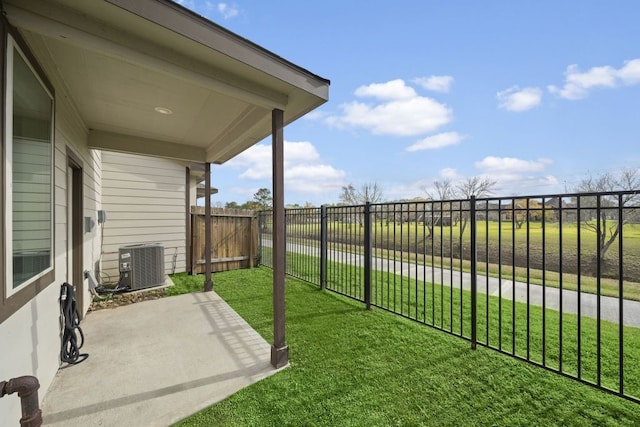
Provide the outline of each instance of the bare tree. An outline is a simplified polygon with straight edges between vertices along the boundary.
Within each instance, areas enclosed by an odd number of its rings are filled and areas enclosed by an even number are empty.
[[[357,188],[351,184],[342,187],[342,191],[339,198],[343,204],[353,206],[358,205],[362,205],[368,202],[371,203],[376,203],[381,201],[383,197],[382,191],[379,185],[375,182],[364,183],[360,188]],[[349,223],[357,221],[362,228],[364,221],[364,215],[355,213],[348,215]]]
[[[467,178],[456,185],[457,195],[462,198],[469,199],[473,196],[478,198],[487,197],[491,195],[497,182],[487,177],[474,176]]]
[[[462,199],[469,199],[473,196],[480,198],[487,197],[491,195],[497,182],[487,177],[474,176],[467,178],[456,185],[456,196]],[[470,216],[469,207],[469,202],[462,202],[463,206],[463,212],[460,219],[461,223],[460,228],[460,236],[464,233]]]
[[[639,217],[638,203],[640,199],[640,193],[630,193],[632,194],[613,195],[603,194],[599,196],[581,196],[581,204],[589,208],[581,210],[581,219],[585,220],[582,224],[597,234],[598,248],[601,266],[604,266],[606,253],[619,235],[621,226]],[[610,173],[606,173],[595,177],[591,175],[580,182],[574,190],[580,193],[595,193],[619,191],[628,191],[640,189],[640,169],[625,168],[617,176]],[[622,208],[622,221],[619,220],[617,208]],[[597,209],[597,197],[599,197],[601,210]]]
[[[340,197],[340,201],[348,205],[356,205],[368,203],[376,203],[381,201],[383,197],[382,191],[379,185],[376,182],[364,183],[359,189],[350,184],[342,187],[342,191]]]
[[[446,208],[451,206],[451,202],[444,203],[443,201],[448,201],[454,198],[456,189],[450,180],[446,179],[441,181],[436,179],[433,183],[433,188],[431,189],[423,187],[423,190],[431,201],[428,206],[431,213],[430,217],[424,219],[424,223],[427,229],[427,238],[432,237],[434,225],[437,224],[443,225],[443,217],[442,213]],[[440,201],[439,205],[439,209],[435,209],[436,201]]]
[[[441,181],[437,180],[433,181],[433,189],[423,187],[423,191],[425,191],[426,195],[432,200],[449,200],[455,197],[455,188],[450,180],[446,179]]]

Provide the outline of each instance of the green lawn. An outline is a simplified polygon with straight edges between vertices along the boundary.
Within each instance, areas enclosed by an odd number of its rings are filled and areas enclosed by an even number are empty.
[[[324,425],[328,426],[483,425],[640,425],[640,407],[633,403],[482,347],[473,352],[466,341],[377,309],[368,311],[359,303],[293,279],[287,279],[287,341],[290,347],[291,367],[246,389],[178,424],[188,426],[239,426]],[[272,338],[272,271],[267,268],[220,273],[214,275],[214,289],[269,342]],[[194,278],[178,275],[173,277],[182,292],[202,287],[202,276]]]
[[[479,292],[477,304],[477,336],[478,342],[592,383],[598,383],[597,323],[594,318],[564,313],[560,315],[559,311],[532,305],[528,310],[526,304],[513,301]],[[435,284],[383,271],[375,271],[372,275],[372,304],[409,318],[466,338],[471,337],[471,293],[447,286]],[[620,329],[618,325],[607,321],[601,321],[601,383],[610,390],[619,390]],[[625,326],[622,330],[623,350],[624,388],[626,393],[635,396],[640,396],[640,329]],[[327,289],[364,301],[364,268],[328,261]],[[306,266],[315,264],[309,258],[317,258],[300,254],[287,253],[287,274],[318,284],[318,278],[314,269],[308,270]],[[479,290],[483,290],[483,281],[478,282]],[[581,342],[578,349],[578,336]]]

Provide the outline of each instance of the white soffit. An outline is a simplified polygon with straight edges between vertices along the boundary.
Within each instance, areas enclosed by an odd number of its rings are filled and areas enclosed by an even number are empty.
[[[48,74],[55,73],[67,93],[87,128],[98,137],[90,138],[94,148],[128,151],[121,141],[139,141],[131,144],[130,151],[153,155],[153,141],[165,148],[156,154],[166,157],[168,152],[178,153],[183,160],[222,163],[267,136],[271,133],[271,109],[284,109],[286,124],[327,101],[329,82],[270,54],[255,45],[193,15],[171,2],[151,0],[109,0],[117,6],[103,0],[72,1],[4,0],[9,21],[23,32],[29,44],[40,49],[33,49]],[[253,65],[229,56],[229,51],[234,51]],[[159,114],[155,107],[167,107],[172,114]],[[162,21],[175,28],[169,29],[150,19]],[[222,53],[210,45],[219,42]],[[177,150],[182,144],[186,150]]]

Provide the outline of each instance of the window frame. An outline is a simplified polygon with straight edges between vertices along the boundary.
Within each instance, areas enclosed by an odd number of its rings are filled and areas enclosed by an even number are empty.
[[[0,234],[2,241],[0,248],[0,267],[4,272],[0,274],[0,323],[9,318],[22,307],[27,304],[55,281],[55,144],[55,104],[55,90],[40,65],[17,29],[9,24],[5,16],[0,15],[0,81],[2,97],[0,104],[0,137],[1,141],[0,158],[0,188],[2,188],[2,197],[0,197]],[[9,276],[9,270],[12,270],[12,255],[10,251],[12,244],[12,225],[9,221],[11,214],[7,215],[7,209],[12,209],[7,202],[11,200],[7,190],[8,183],[12,178],[7,168],[9,146],[12,147],[12,123],[13,117],[7,117],[14,106],[8,106],[8,94],[14,89],[9,86],[9,67],[13,67],[13,63],[8,61],[9,52],[14,48],[19,52],[52,101],[51,162],[51,266],[13,289],[13,278]],[[11,263],[11,269],[7,268],[7,263]]]

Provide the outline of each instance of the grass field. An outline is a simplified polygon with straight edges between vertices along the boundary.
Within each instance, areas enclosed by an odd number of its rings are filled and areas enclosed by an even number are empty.
[[[510,262],[515,252],[516,266],[523,264],[522,258],[529,247],[531,268],[537,268],[542,262],[542,254],[544,249],[546,266],[551,270],[558,271],[557,267],[561,260],[564,264],[564,272],[576,272],[578,256],[578,228],[575,222],[567,223],[532,221],[518,229],[509,221],[481,221],[477,222],[478,251],[482,261],[488,253],[488,261],[492,262],[497,258],[500,246],[503,261]],[[426,250],[429,254],[432,249],[438,254],[441,244],[447,255],[449,251],[458,256],[460,242],[468,246],[471,227],[467,224],[461,237],[461,221],[451,226],[435,227],[432,238],[427,238],[428,229],[422,222],[390,223],[383,221],[373,221],[372,226],[373,247],[407,251]],[[640,260],[640,224],[626,224],[623,228],[623,262],[627,269],[625,277],[633,281],[640,281],[640,269],[635,268]],[[580,229],[580,259],[585,272],[593,273],[597,246],[597,234],[583,223]],[[328,240],[339,243],[363,241],[364,229],[357,223],[328,222]],[[287,224],[287,234],[291,236],[314,236],[319,239],[320,224],[294,224]],[[608,264],[616,268],[619,252],[617,239],[607,253]]]
[[[618,264],[619,244],[615,243],[609,249],[600,280],[596,276],[596,252],[597,242],[595,232],[582,226],[580,233],[580,257],[577,252],[578,230],[576,223],[560,224],[556,222],[534,222],[514,230],[511,222],[477,221],[478,271],[492,276],[555,287],[595,293],[600,285],[602,295],[617,297],[619,293]],[[433,238],[427,238],[425,224],[413,222],[401,224],[378,221],[372,225],[374,256],[443,267],[453,267],[470,272],[469,234],[470,226],[465,227],[464,235],[460,236],[460,223],[451,227],[435,227]],[[623,229],[623,282],[624,298],[640,301],[640,224],[626,224]],[[364,230],[358,223],[329,222],[328,227],[328,240],[331,249],[351,252],[362,253]],[[318,245],[319,233],[319,224],[312,223],[298,224],[287,224],[288,241],[309,245]]]
[[[335,426],[404,426],[477,425],[611,426],[640,424],[640,411],[636,404],[479,346],[477,351],[470,350],[468,342],[378,309],[366,311],[361,304],[292,279],[286,279],[287,341],[290,348],[291,366],[278,374],[242,390],[229,398],[179,423],[184,426],[298,426],[302,425]],[[215,274],[214,289],[269,342],[272,338],[272,270],[254,269]],[[202,276],[191,278],[182,289],[202,288]],[[179,287],[186,275],[173,278]]]

